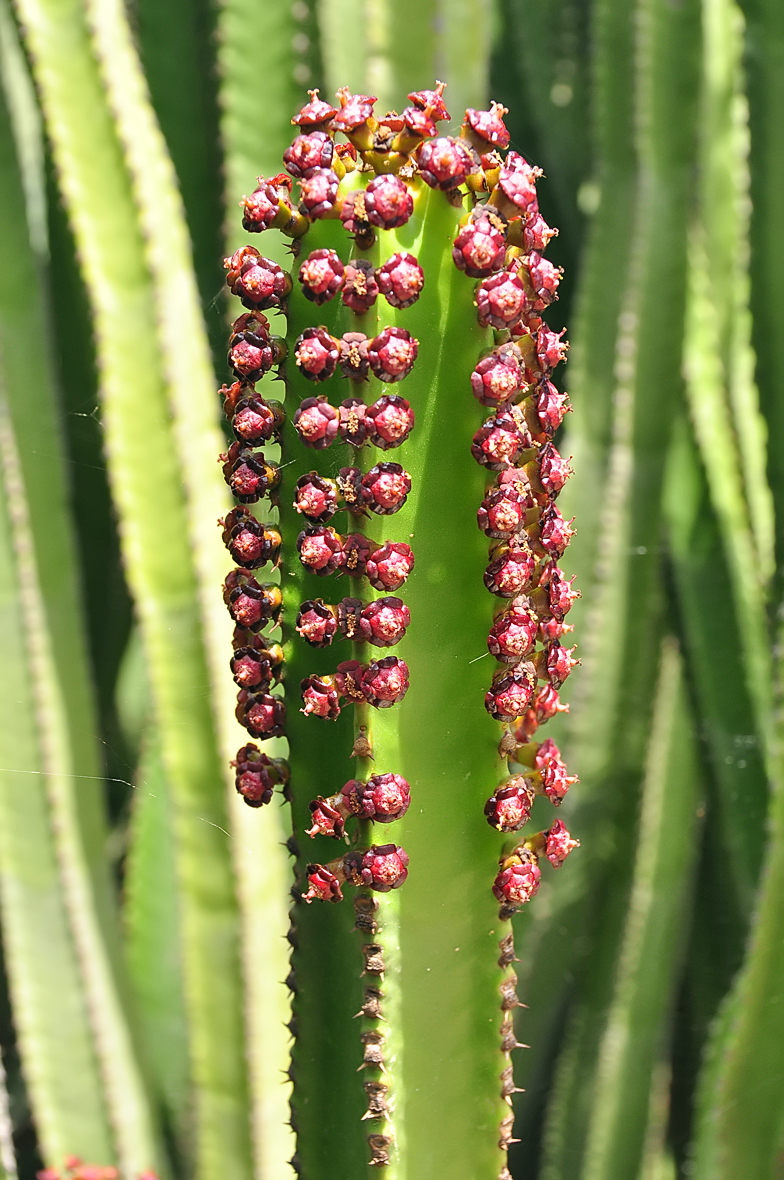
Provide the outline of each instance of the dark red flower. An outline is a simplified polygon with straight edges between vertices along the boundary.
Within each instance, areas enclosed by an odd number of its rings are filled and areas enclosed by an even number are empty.
[[[357,314],[362,314],[368,311],[375,303],[378,297],[379,289],[373,266],[368,260],[359,259],[346,263],[341,298],[344,304]]]
[[[388,230],[400,227],[408,221],[413,211],[413,198],[405,182],[397,176],[389,174],[374,177],[367,186],[364,197],[364,204],[367,220],[371,225]]]
[[[255,382],[279,360],[283,354],[281,342],[276,338],[270,336],[268,319],[260,312],[246,312],[233,323],[229,343],[228,363],[236,375],[248,382]]]
[[[409,307],[418,299],[424,284],[424,273],[415,256],[406,252],[398,252],[390,257],[376,272],[376,279],[380,290],[391,306],[402,309]]]
[[[339,185],[339,179],[336,173],[330,168],[314,168],[300,179],[300,210],[310,218],[319,219],[330,213],[336,203]]]
[[[275,488],[280,481],[280,474],[277,468],[266,463],[262,452],[255,452],[238,443],[233,443],[226,455],[222,455],[224,477],[234,496],[243,503],[254,503]]]
[[[348,511],[356,513],[363,513],[364,505],[362,483],[362,473],[359,468],[350,466],[340,468],[337,479],[338,489]]]
[[[315,398],[308,398],[303,400],[295,414],[292,423],[301,441],[306,445],[318,450],[328,447],[335,440],[338,430],[338,412],[328,402],[325,395]]]
[[[297,178],[305,177],[313,168],[330,169],[334,149],[332,139],[323,131],[312,131],[296,137],[291,145],[284,151],[283,161],[288,173]]]
[[[445,106],[443,95],[446,84],[442,82],[438,82],[434,90],[425,89],[417,92],[412,92],[407,95],[409,101],[418,109],[429,112],[431,117],[436,121],[449,121],[451,117]]]
[[[249,743],[239,749],[231,765],[236,768],[235,785],[237,791],[250,807],[259,807],[270,802],[275,786],[288,781],[289,773],[287,762],[280,759],[271,759],[261,752],[255,744]]]
[[[256,569],[276,559],[281,543],[281,536],[276,528],[260,523],[247,509],[240,507],[232,510],[224,520],[222,538],[236,564],[246,569]]]
[[[552,443],[547,443],[540,451],[538,455],[539,478],[546,493],[551,496],[556,496],[564,486],[572,472],[568,459],[564,460],[556,448]]]
[[[558,230],[549,226],[545,221],[540,212],[536,211],[526,217],[522,230],[522,246],[525,251],[544,251],[553,237],[558,236]]]
[[[538,625],[538,618],[522,598],[513,602],[509,610],[503,613],[494,623],[488,636],[488,649],[496,658],[506,663],[515,664],[528,655],[533,649],[536,641]]]
[[[369,440],[373,445],[385,450],[399,446],[409,435],[414,425],[414,413],[408,401],[397,395],[384,395],[368,408],[366,414],[366,426]]]
[[[505,544],[491,551],[492,559],[484,574],[484,584],[491,593],[503,598],[512,598],[523,593],[530,583],[535,567],[535,559],[529,543],[524,534],[518,534],[511,543]]]
[[[327,605],[320,599],[303,601],[298,613],[296,623],[296,630],[307,642],[316,647],[325,647],[330,645],[338,629],[338,622],[335,616],[334,608]]]
[[[368,123],[373,119],[373,107],[377,100],[375,96],[351,93],[348,87],[344,86],[336,93],[341,105],[333,119],[331,125],[333,130],[342,132],[361,150],[368,148],[373,139],[368,135],[362,135],[363,130],[369,133]]]
[[[373,512],[380,515],[391,515],[400,510],[405,503],[411,488],[411,476],[398,463],[384,462],[374,466],[361,478],[362,501]]]
[[[559,694],[552,685],[547,684],[540,687],[535,693],[532,705],[538,724],[542,724],[549,720],[559,712],[569,712],[569,705],[560,701]]]
[[[551,612],[559,621],[568,613],[574,601],[581,597],[581,592],[571,588],[576,576],[568,580],[564,578],[562,571],[553,563],[549,563],[539,585],[546,585],[548,598],[548,604]]]
[[[367,561],[367,576],[372,586],[378,590],[396,590],[404,583],[414,567],[415,559],[411,548],[405,543],[388,541],[373,552]]]
[[[496,102],[492,102],[490,111],[481,111],[470,108],[466,110],[463,128],[463,134],[472,141],[477,148],[484,153],[488,147],[505,149],[509,143],[509,133],[503,120],[509,109]]]
[[[579,781],[578,776],[568,776],[567,767],[561,758],[558,746],[550,738],[539,744],[535,757],[535,766],[541,777],[543,790],[545,794],[555,806],[559,806],[568,791],[570,786]]]
[[[473,437],[471,448],[472,456],[481,464],[493,470],[501,470],[516,462],[523,450],[531,448],[533,444],[523,422],[521,423],[516,416],[504,411],[493,418],[487,419]]]
[[[306,715],[312,715],[325,719],[336,719],[341,712],[339,692],[332,677],[309,676],[301,681],[300,689],[303,707],[300,711]]]
[[[302,900],[307,903],[318,900],[336,903],[343,900],[343,895],[341,889],[341,883],[338,877],[325,866],[317,864],[308,864],[306,871],[306,877],[308,884],[308,889],[302,896]]]
[[[299,535],[296,543],[302,565],[310,572],[323,576],[330,574],[342,564],[342,539],[333,528],[325,526],[304,529]]]
[[[501,783],[492,796],[485,804],[484,813],[490,826],[502,832],[511,832],[520,830],[528,821],[535,796],[535,791],[529,782],[521,774],[510,778]]]
[[[543,310],[557,298],[557,291],[562,275],[562,269],[555,266],[536,251],[532,251],[522,259],[520,269],[526,273],[536,297],[532,304],[533,310]]]
[[[387,383],[396,382],[406,377],[412,368],[418,352],[419,342],[404,329],[388,326],[369,343],[368,358],[371,370],[378,379]]]
[[[363,675],[361,685],[365,697],[372,706],[380,709],[389,708],[403,699],[409,687],[409,676],[407,664],[396,656],[388,656],[369,664]]]
[[[450,190],[464,184],[469,174],[478,170],[478,159],[473,150],[463,141],[450,137],[438,137],[422,143],[417,152],[417,162],[422,179],[431,187],[446,190]]]
[[[308,804],[311,812],[313,823],[312,827],[305,832],[309,836],[324,835],[336,838],[343,837],[345,826],[345,817],[324,798],[320,796]]]
[[[295,486],[294,506],[297,512],[318,523],[325,523],[337,512],[338,490],[335,481],[326,479],[314,471],[300,477]]]
[[[254,247],[245,246],[240,249],[230,258],[224,259],[224,266],[227,270],[227,282],[233,294],[237,295],[247,308],[264,310],[278,306],[291,290],[291,278],[277,263],[263,257]]]
[[[516,534],[522,529],[530,503],[529,497],[516,487],[498,487],[488,491],[477,512],[477,522],[480,529],[487,535],[494,538],[508,539]]]
[[[308,128],[321,128],[335,117],[337,110],[330,104],[319,98],[319,89],[308,90],[311,101],[303,107],[297,115],[291,120],[292,124]]]
[[[496,210],[489,206],[478,206],[469,216],[466,224],[462,225],[455,239],[452,254],[456,266],[470,277],[481,278],[501,269],[505,262],[506,238],[506,219]]]
[[[289,199],[291,189],[289,180],[288,192],[285,185],[278,183],[280,178],[268,181],[259,176],[257,187],[250,196],[244,195],[240,203],[243,210],[242,225],[246,232],[262,232],[274,226],[281,227],[292,219],[292,211]]]
[[[283,407],[278,402],[269,402],[249,390],[248,394],[237,402],[231,418],[231,426],[238,441],[250,445],[262,443],[275,437],[285,418]]]
[[[362,245],[367,246],[371,245],[375,237],[368,216],[364,189],[346,194],[342,201],[340,209],[340,219],[348,233],[356,235]]]
[[[540,387],[536,403],[537,413],[543,432],[551,437],[562,423],[565,413],[570,410],[568,395],[559,391],[551,382],[545,381]]]
[[[376,552],[376,543],[363,534],[350,534],[343,539],[341,563],[342,571],[354,577],[364,576],[367,570],[369,558]]]
[[[514,151],[510,151],[499,174],[498,189],[517,212],[533,216],[538,212],[536,181],[542,174],[541,169],[530,165],[524,158]]]
[[[538,529],[538,538],[542,548],[549,557],[557,560],[562,556],[575,532],[571,527],[571,522],[565,521],[557,506],[551,503],[544,508],[540,517]]]
[[[298,277],[306,297],[319,306],[332,299],[341,289],[344,279],[344,266],[335,250],[327,249],[318,249],[310,253],[300,266]]]
[[[536,679],[532,664],[520,664],[510,671],[500,671],[494,676],[492,686],[485,696],[485,708],[495,719],[502,721],[509,721],[521,716],[531,704],[534,694]]]
[[[400,887],[407,877],[409,858],[402,848],[392,843],[380,846],[373,846],[366,852],[349,853],[343,859],[344,870],[348,880],[357,885],[363,885],[379,892],[386,892]]]
[[[339,360],[342,376],[355,380],[366,380],[369,372],[368,357],[368,340],[364,333],[356,332],[344,333],[339,342],[340,354]],[[349,404],[363,405],[363,413],[365,405],[356,399],[349,399],[341,404],[345,406]]]
[[[254,694],[242,689],[238,695],[236,718],[252,735],[263,739],[282,736],[284,732],[285,714],[285,705],[281,698],[267,694]]]
[[[294,352],[295,363],[305,378],[314,381],[324,381],[334,374],[340,353],[339,342],[327,332],[325,327],[306,328],[296,341]]]
[[[351,814],[363,819],[371,819],[383,823],[393,822],[403,817],[408,809],[410,802],[410,788],[408,783],[401,775],[387,773],[374,775],[365,782],[354,780],[347,782],[342,789],[342,800],[344,805]]]
[[[546,668],[550,681],[556,688],[560,687],[570,674],[573,667],[581,662],[572,658],[575,647],[567,648],[561,645],[558,641],[554,641],[546,650]]]
[[[259,584],[252,575],[242,570],[235,570],[230,572],[224,582],[223,591],[224,601],[234,622],[244,629],[255,632],[259,630],[270,620],[277,620],[282,602],[280,588],[273,584]]]
[[[393,596],[385,596],[370,603],[361,610],[360,625],[362,638],[376,646],[388,647],[396,644],[403,638],[410,623],[410,611],[401,599]]]
[[[536,333],[536,352],[541,368],[546,371],[551,370],[564,360],[569,348],[568,342],[561,340],[566,330],[564,327],[558,334],[552,331],[543,323]]]
[[[278,680],[282,661],[282,649],[274,643],[268,650],[261,642],[258,646],[243,646],[235,649],[230,661],[230,666],[235,683],[242,689],[256,689],[263,685],[264,691],[268,690],[272,683]],[[261,640],[260,636],[254,636],[255,640]]]
[[[345,596],[338,604],[338,624],[342,638],[359,641],[361,632],[361,615],[363,607],[361,600]]]

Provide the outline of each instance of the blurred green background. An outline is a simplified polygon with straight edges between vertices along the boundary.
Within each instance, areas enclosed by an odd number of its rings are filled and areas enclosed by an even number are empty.
[[[548,255],[566,269],[550,326],[569,325],[570,357],[559,379],[574,403],[559,447],[576,469],[560,503],[579,530],[564,562],[584,594],[573,613],[582,667],[569,684],[572,710],[553,733],[581,781],[562,810],[582,850],[517,920],[521,1013],[516,1135],[510,1166],[516,1180],[767,1180],[784,1176],[784,803],[780,703],[784,528],[784,6],[777,0],[215,0],[18,0],[14,9],[0,4],[0,650],[0,892],[5,973],[0,990],[0,1028],[7,1097],[0,1105],[0,1161],[24,1178],[70,1151],[138,1173],[156,1156],[163,1174],[275,1178],[291,1151],[278,1070],[285,1057],[285,913],[288,876],[283,818],[267,825],[213,788],[237,739],[223,664],[228,632],[213,573],[223,561],[215,519],[225,509],[215,388],[226,378],[222,255],[240,243],[237,203],[258,176],[275,174],[307,87],[349,85],[401,109],[407,91],[444,79],[456,128],[465,105],[506,104],[513,147],[546,172],[538,190],[544,219],[561,230]]]

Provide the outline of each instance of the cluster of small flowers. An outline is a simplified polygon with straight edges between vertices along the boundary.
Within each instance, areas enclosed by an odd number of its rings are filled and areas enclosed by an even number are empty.
[[[462,133],[479,153],[487,198],[462,219],[453,246],[453,263],[468,276],[478,280],[475,299],[480,325],[495,329],[495,345],[477,364],[471,376],[471,389],[478,402],[492,411],[472,439],[471,451],[475,460],[496,476],[477,512],[478,527],[491,539],[490,560],[484,576],[485,587],[503,602],[488,636],[488,649],[501,664],[485,697],[485,707],[494,718],[515,728],[514,751],[521,741],[531,766],[503,781],[484,807],[487,821],[501,832],[518,832],[528,821],[535,793],[547,795],[557,805],[571,783],[554,742],[530,743],[539,725],[564,709],[557,692],[577,661],[562,639],[572,629],[564,620],[578,593],[557,565],[574,533],[554,502],[572,471],[551,441],[569,407],[567,397],[552,384],[552,371],[565,357],[568,344],[542,321],[541,314],[555,298],[562,273],[541,255],[555,232],[543,220],[538,205],[535,182],[542,173],[514,151],[500,157],[509,140],[501,104],[493,104],[489,112],[467,111]],[[503,859],[493,889],[508,913],[532,897],[539,885],[538,856],[543,852],[556,868],[575,844],[559,820],[547,833],[538,833]]]
[[[223,540],[237,568],[229,573],[223,585],[224,601],[235,625],[231,670],[239,691],[235,716],[251,735],[262,740],[283,735],[286,706],[271,690],[279,680],[283,650],[260,634],[268,625],[277,626],[282,602],[279,586],[257,581],[252,572],[277,561],[282,539],[277,528],[259,521],[247,506],[274,496],[280,481],[279,468],[267,461],[261,446],[277,441],[285,414],[279,402],[266,400],[256,391],[255,383],[286,357],[285,342],[272,334],[264,310],[277,308],[290,289],[290,280],[280,267],[261,258],[251,247],[245,247],[226,260],[229,287],[249,309],[232,324],[227,360],[236,380],[219,391],[235,440],[221,459],[225,479],[239,505],[220,521]],[[288,782],[286,762],[269,758],[252,742],[239,750],[234,761],[236,789],[247,805],[258,808],[271,800],[274,787]]]
[[[397,327],[387,327],[371,340],[362,332],[347,332],[339,339],[331,335],[324,326],[307,328],[296,340],[293,356],[296,366],[306,379],[315,382],[323,382],[332,377],[339,367],[342,376],[359,382],[368,381],[370,374],[388,384],[403,380],[411,371],[418,354],[419,342],[404,329]]]

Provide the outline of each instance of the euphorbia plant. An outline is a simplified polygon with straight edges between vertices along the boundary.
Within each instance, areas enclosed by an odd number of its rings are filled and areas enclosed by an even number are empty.
[[[554,742],[540,739],[539,727],[561,709],[558,688],[574,666],[566,617],[576,593],[558,565],[573,531],[554,503],[571,471],[552,441],[569,403],[550,379],[567,346],[541,319],[557,292],[561,272],[541,256],[554,232],[538,212],[535,168],[509,147],[503,106],[467,111],[459,137],[438,133],[449,116],[440,85],[411,94],[403,113],[375,114],[375,98],[339,90],[335,107],[312,91],[283,160],[287,172],[265,180],[243,202],[245,231],[286,234],[294,260],[290,273],[250,243],[226,259],[227,283],[244,308],[232,326],[228,354],[233,379],[220,390],[234,440],[221,461],[237,506],[220,524],[234,567],[224,582],[224,599],[236,627],[231,669],[238,687],[237,718],[252,736],[235,757],[237,790],[254,809],[270,802],[278,785],[291,803],[294,879],[291,915],[292,1123],[298,1139],[293,1165],[309,1180],[360,1173],[366,1163],[394,1176],[504,1177],[513,1124],[516,981],[510,916],[538,891],[541,860],[558,868],[577,842],[542,807],[560,803],[572,781]],[[288,760],[267,754],[259,743],[286,735]],[[285,377],[285,402],[280,404],[274,378]]]

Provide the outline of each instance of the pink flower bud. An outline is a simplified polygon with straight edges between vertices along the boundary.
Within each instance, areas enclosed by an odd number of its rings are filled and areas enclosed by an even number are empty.
[[[556,496],[564,486],[572,472],[569,462],[563,459],[558,451],[552,443],[547,443],[538,454],[539,477],[544,490],[551,496]]]
[[[233,256],[224,260],[224,266],[227,270],[227,282],[233,294],[237,295],[247,308],[264,310],[278,306],[291,290],[291,279],[278,264],[261,256],[259,252],[252,247],[246,246],[235,252]]]
[[[238,696],[238,701],[235,714],[238,721],[254,736],[264,739],[282,736],[284,731],[285,713],[285,706],[281,698],[266,694],[256,694],[241,690]]]
[[[556,688],[560,687],[570,674],[573,667],[581,662],[572,658],[572,653],[576,647],[569,648],[563,647],[559,642],[555,641],[547,648],[546,659],[546,668],[551,684]]]
[[[511,205],[523,213],[534,215],[538,210],[536,190],[536,181],[543,174],[540,168],[530,166],[525,159],[514,151],[509,151],[499,176],[498,185],[499,190]]]
[[[409,219],[413,211],[413,198],[405,182],[396,175],[379,175],[371,180],[365,191],[365,208],[367,220],[371,225],[388,230],[403,226]]]
[[[567,581],[558,567],[551,563],[544,573],[540,584],[546,584],[550,611],[558,620],[562,619],[571,608],[573,602],[581,597],[581,592],[571,589],[576,575]]]
[[[568,399],[568,395],[557,390],[551,382],[546,381],[540,388],[536,403],[538,417],[541,423],[542,429],[545,434],[551,437],[560,426],[566,413],[571,409]]]
[[[284,760],[271,759],[261,752],[255,744],[250,743],[239,749],[231,765],[236,768],[235,785],[237,791],[250,807],[259,807],[270,802],[275,786],[287,782],[289,775],[288,766]]]
[[[528,305],[528,298],[524,284],[517,274],[505,269],[482,280],[477,289],[476,296],[479,324],[484,327],[490,326],[501,329],[513,327],[521,318]]]
[[[519,664],[512,670],[506,672],[500,671],[494,676],[492,685],[485,697],[485,708],[495,719],[503,721],[513,720],[523,714],[531,704],[534,693],[536,679],[532,664]]]
[[[292,124],[307,128],[321,128],[335,117],[337,109],[319,98],[319,89],[308,90],[311,101],[303,107],[297,115],[291,120]]]
[[[348,87],[342,87],[337,93],[341,106],[332,120],[331,127],[334,131],[344,132],[350,140],[355,141],[356,133],[364,129],[373,117],[373,109],[377,97],[360,94],[352,94]],[[368,146],[362,138],[358,147]]]
[[[251,196],[243,196],[240,204],[243,210],[242,225],[246,232],[262,232],[276,225],[284,224],[291,219],[292,211],[288,197],[291,191],[291,183],[288,179],[288,193],[285,186],[277,184],[281,178],[275,178],[271,182],[259,177],[258,186]]]
[[[535,693],[532,705],[538,724],[542,724],[549,720],[559,712],[569,712],[569,705],[560,701],[558,693],[552,685],[547,684],[540,687]]]
[[[511,544],[502,546],[493,552],[493,557],[484,574],[484,584],[491,593],[503,598],[513,598],[522,593],[530,583],[535,567],[535,558],[526,537],[520,533]]]
[[[306,715],[312,715],[324,719],[336,719],[341,711],[339,694],[332,677],[309,676],[301,681],[300,690],[303,703],[303,708],[299,711]]]
[[[354,577],[364,576],[367,570],[369,560],[376,548],[375,543],[369,538],[363,534],[350,534],[343,539],[341,565],[342,571]]]
[[[508,113],[508,109],[493,101],[490,111],[482,111],[469,108],[465,113],[465,120],[463,128],[463,133],[468,135],[480,151],[486,151],[488,146],[495,148],[506,148],[509,143],[509,133],[503,121],[504,115]]]
[[[302,565],[310,572],[323,576],[330,574],[342,564],[342,539],[333,528],[325,526],[304,529],[299,535],[296,543]]]
[[[516,908],[530,901],[539,888],[541,874],[535,856],[524,849],[521,849],[501,863],[501,868],[493,884],[493,892],[498,901],[511,908]]]
[[[340,353],[338,341],[322,327],[313,327],[305,330],[297,340],[294,351],[295,363],[304,377],[314,381],[324,381],[334,374]]]
[[[392,843],[380,846],[373,845],[367,852],[348,853],[343,859],[344,870],[348,880],[357,885],[363,885],[379,892],[388,892],[401,886],[407,877],[409,858],[402,848]]]
[[[409,687],[409,676],[407,664],[395,656],[389,656],[370,663],[363,676],[361,686],[366,699],[373,706],[380,709],[389,708],[403,699]]]
[[[236,564],[246,569],[256,569],[275,559],[281,544],[281,536],[277,529],[261,524],[246,508],[235,508],[225,517],[222,538]]]
[[[558,230],[549,226],[545,221],[540,212],[536,211],[533,215],[527,215],[522,231],[522,245],[524,250],[528,252],[535,250],[542,253],[547,247],[551,239],[558,235]]]
[[[418,352],[419,342],[404,329],[393,327],[387,327],[370,342],[368,353],[369,364],[374,375],[383,382],[390,383],[398,381],[406,377],[412,368]]]
[[[303,601],[297,616],[296,625],[296,632],[311,645],[317,647],[325,647],[330,645],[338,629],[338,621],[335,616],[334,609],[328,606],[320,599]]]
[[[293,142],[283,153],[283,161],[288,173],[297,178],[305,177],[312,169],[329,169],[332,162],[334,147],[331,139],[324,131],[313,131],[296,137]]]
[[[410,803],[410,790],[408,782],[400,775],[387,773],[374,775],[364,783],[357,780],[351,780],[345,784],[342,790],[342,800],[344,805],[351,814],[363,819],[371,819],[381,823],[390,823],[402,818],[407,811]]]
[[[477,512],[477,522],[480,530],[490,537],[506,539],[512,537],[520,531],[525,520],[526,512],[529,507],[529,497],[518,489],[513,487],[502,487],[489,490]]]
[[[503,268],[505,261],[507,221],[497,210],[487,206],[479,206],[470,215],[467,223],[460,228],[454,243],[452,254],[455,265],[470,277],[482,278]]]
[[[536,640],[538,624],[538,619],[531,609],[514,601],[510,610],[501,615],[494,623],[488,636],[488,649],[497,659],[510,664],[516,664],[533,650]]]
[[[550,557],[557,560],[562,556],[575,532],[571,527],[572,521],[566,522],[555,504],[549,504],[542,512],[539,522],[539,541],[546,554]]]
[[[362,498],[365,505],[376,514],[389,515],[396,513],[405,503],[411,488],[411,477],[400,464],[385,462],[374,466],[362,478]]]
[[[330,249],[318,249],[310,253],[300,266],[298,278],[302,286],[304,295],[318,306],[332,299],[341,289],[344,279],[344,266],[336,252]]]
[[[385,450],[398,446],[407,438],[414,426],[414,413],[408,401],[397,395],[384,395],[368,408],[366,418],[368,438],[373,445]]]
[[[410,623],[410,613],[408,608],[399,597],[385,596],[374,601],[363,608],[360,617],[360,627],[362,638],[376,646],[388,647],[396,644],[403,638]]]
[[[406,252],[400,252],[392,255],[376,272],[376,277],[380,291],[391,306],[401,309],[409,307],[418,299],[424,284],[424,273],[415,256]]]
[[[339,360],[342,376],[355,380],[367,380],[369,368],[368,361],[368,341],[365,333],[351,332],[343,335],[339,342],[340,355]],[[358,406],[364,406],[362,402],[356,399],[348,399],[343,405],[351,404]],[[362,445],[356,442],[352,445]]]
[[[329,446],[337,436],[338,426],[338,413],[328,402],[324,395],[317,398],[308,398],[303,400],[293,417],[292,424],[302,442],[306,445],[320,450]]]
[[[309,803],[313,824],[311,828],[306,830],[306,834],[311,837],[318,835],[324,835],[336,838],[343,837],[345,826],[345,817],[327,800],[320,796]]]
[[[580,842],[572,838],[562,822],[558,819],[546,834],[546,856],[554,868],[559,868],[574,849],[580,846]]]
[[[373,552],[367,561],[367,576],[372,586],[378,590],[396,590],[404,583],[414,567],[415,559],[411,548],[405,543],[388,541]]]
[[[310,218],[319,219],[330,213],[336,203],[339,184],[339,178],[331,168],[314,168],[300,180],[300,210]]]
[[[535,795],[533,787],[521,774],[510,778],[501,783],[493,795],[485,804],[484,813],[490,826],[502,832],[518,831],[528,822]]]
[[[314,471],[300,477],[295,486],[294,507],[297,512],[318,523],[324,523],[332,517],[337,510],[337,486],[335,481],[326,479]]]
[[[527,272],[532,288],[536,295],[536,299],[533,304],[534,310],[542,310],[557,298],[557,290],[563,273],[561,268],[556,267],[536,251],[532,251],[522,259],[521,270]]]
[[[579,781],[578,776],[568,776],[567,767],[561,758],[559,749],[552,739],[547,739],[539,745],[535,758],[535,766],[541,777],[544,793],[554,805],[558,806],[566,795],[570,786]]]
[[[569,344],[561,339],[567,329],[563,328],[559,333],[551,332],[544,323],[538,330],[536,338],[536,352],[541,368],[546,371],[551,370],[564,360],[569,348]]]
[[[478,170],[478,159],[472,149],[463,141],[450,137],[439,137],[422,143],[417,152],[417,162],[422,179],[431,187],[450,191],[466,182],[468,175]]]
[[[314,900],[326,901],[336,903],[343,900],[343,895],[341,889],[341,883],[338,877],[325,866],[317,864],[308,864],[306,872],[306,877],[309,889],[301,896],[303,901],[310,903]]]
[[[490,355],[480,360],[471,375],[472,392],[481,404],[497,408],[515,398],[525,385],[520,350],[516,345],[508,343],[499,347]]]
[[[377,300],[379,289],[373,266],[368,260],[358,259],[346,264],[341,297],[344,304],[357,314],[362,314],[370,310]]]

